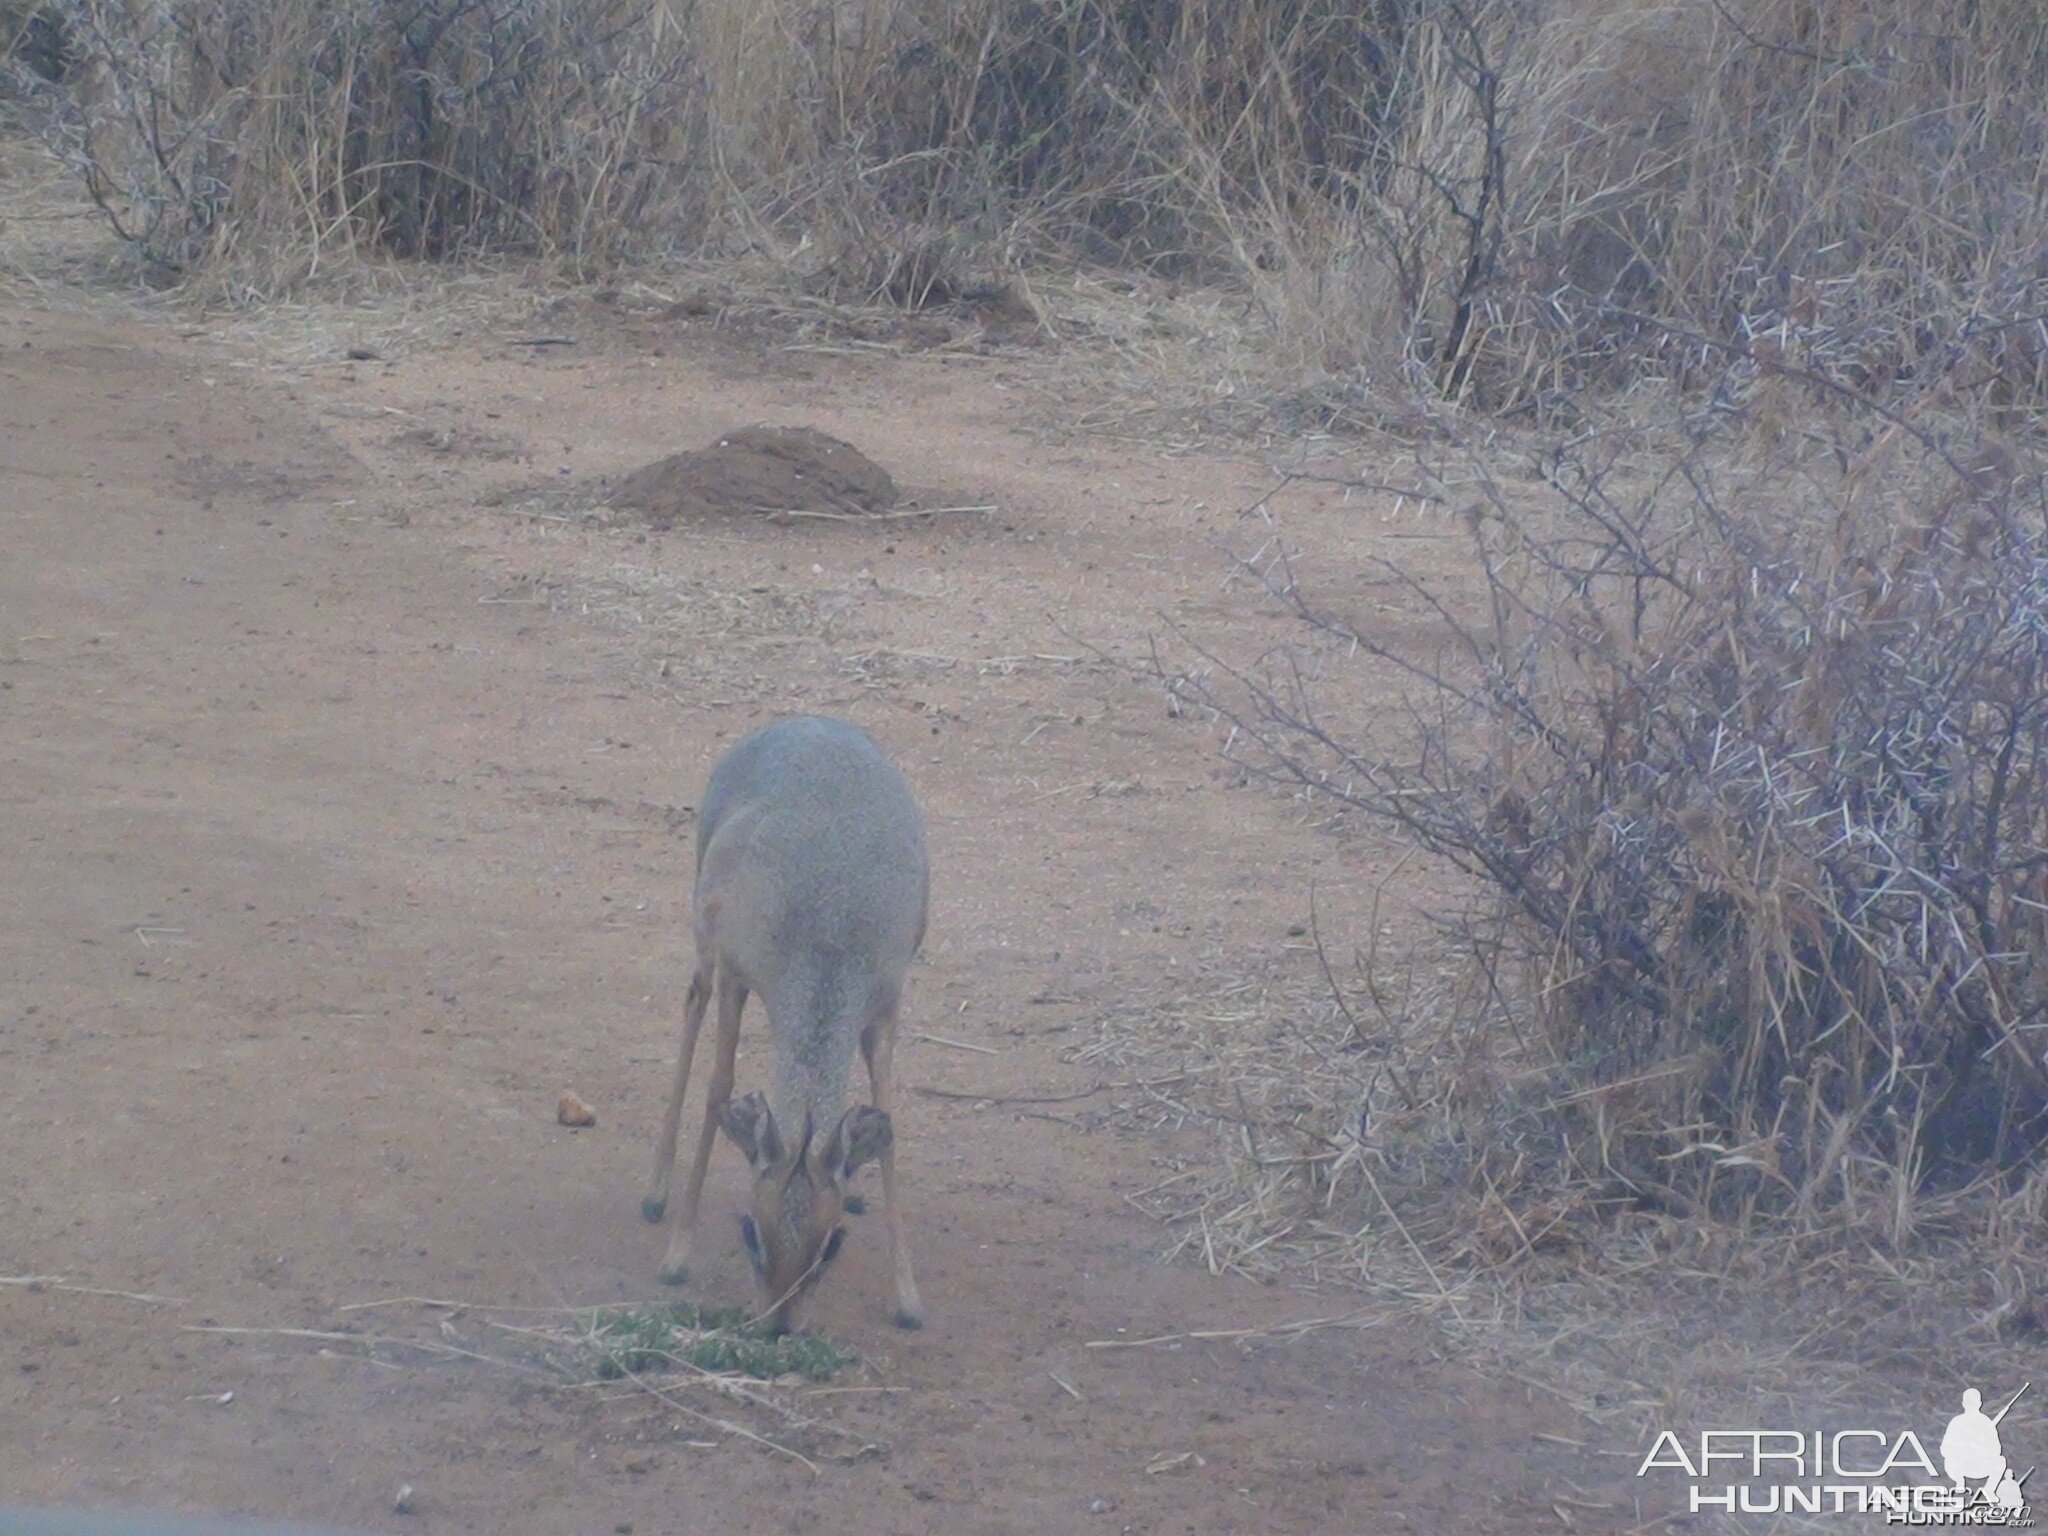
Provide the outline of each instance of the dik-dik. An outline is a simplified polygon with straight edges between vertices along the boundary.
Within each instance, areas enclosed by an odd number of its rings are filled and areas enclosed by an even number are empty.
[[[772,723],[735,743],[712,770],[700,804],[694,896],[695,973],[687,994],[680,1055],[642,1216],[658,1223],[665,1213],[682,1109],[700,1028],[715,990],[718,1005],[717,1040],[706,1112],[661,1277],[672,1284],[684,1280],[707,1162],[719,1127],[742,1149],[754,1171],[751,1213],[740,1216],[741,1235],[756,1278],[760,1317],[772,1332],[783,1333],[842,1243],[847,1179],[860,1164],[878,1160],[895,1278],[896,1323],[916,1329],[923,1316],[899,1206],[894,1171],[892,1055],[904,976],[921,943],[927,918],[928,870],[922,817],[905,779],[864,732],[841,720],[809,716]],[[733,1102],[734,1060],[742,1013],[750,991],[765,1005],[774,1054],[773,1103],[757,1092]],[[873,1106],[845,1104],[856,1045],[866,1065]]]

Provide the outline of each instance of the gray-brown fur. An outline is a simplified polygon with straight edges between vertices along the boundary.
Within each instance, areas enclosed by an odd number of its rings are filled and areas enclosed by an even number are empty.
[[[644,1214],[658,1222],[665,1210],[680,1114],[698,1031],[714,992],[719,1002],[719,1036],[704,1125],[663,1275],[683,1279],[709,1147],[720,1124],[747,1154],[755,1172],[754,1211],[742,1226],[768,1322],[783,1328],[836,1249],[845,1181],[861,1162],[878,1160],[896,1273],[898,1322],[915,1327],[922,1317],[894,1190],[891,1058],[903,980],[925,928],[928,880],[922,817],[903,777],[864,733],[841,720],[800,716],[758,730],[732,747],[714,768],[700,804],[694,926],[698,959],[685,1010],[683,1047]],[[773,1107],[756,1095],[732,1101],[733,1054],[747,993],[760,993],[774,1046]],[[867,1064],[874,1107],[846,1108],[846,1085],[857,1049]]]

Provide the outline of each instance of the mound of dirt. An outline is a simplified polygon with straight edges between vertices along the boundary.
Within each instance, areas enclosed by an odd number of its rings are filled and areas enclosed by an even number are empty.
[[[900,495],[890,475],[848,443],[811,429],[753,425],[729,432],[707,449],[670,455],[628,474],[611,497],[613,506],[633,512],[650,527],[664,529],[702,518],[735,513],[817,513],[856,517],[885,511],[896,504]]]

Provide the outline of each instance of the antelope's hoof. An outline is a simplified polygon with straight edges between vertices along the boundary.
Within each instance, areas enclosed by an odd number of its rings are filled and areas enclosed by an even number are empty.
[[[690,1233],[686,1231],[678,1231],[672,1235],[659,1272],[661,1282],[670,1285],[682,1285],[689,1277],[689,1255],[691,1250]]]

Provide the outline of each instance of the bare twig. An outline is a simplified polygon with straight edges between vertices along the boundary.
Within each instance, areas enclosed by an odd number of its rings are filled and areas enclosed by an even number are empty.
[[[0,1276],[0,1286],[19,1287],[34,1291],[52,1291],[126,1299],[149,1304],[186,1305],[186,1298],[72,1284],[59,1275],[23,1275],[19,1276]]]
[[[1353,1312],[1276,1324],[1258,1325],[1232,1329],[1193,1330],[1132,1340],[1105,1339],[1085,1341],[1083,1347],[1092,1350],[1112,1350],[1146,1348],[1192,1341],[1214,1341],[1285,1337],[1331,1328],[1381,1326],[1385,1320],[1382,1314],[1365,1308]]]

